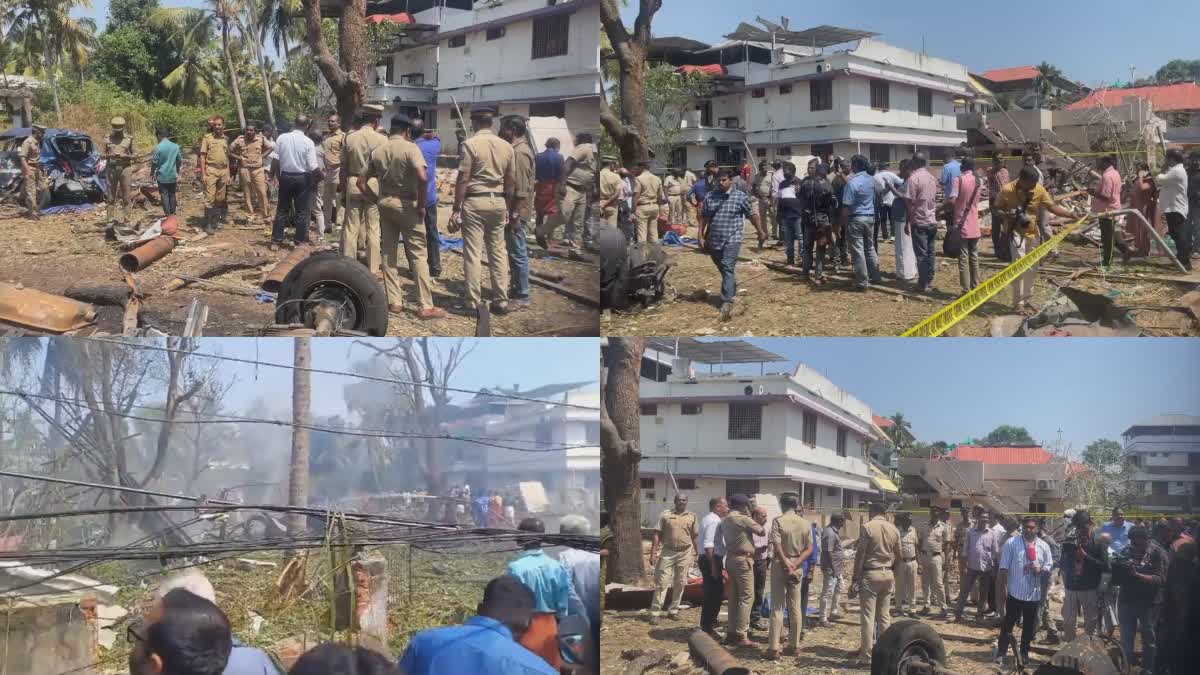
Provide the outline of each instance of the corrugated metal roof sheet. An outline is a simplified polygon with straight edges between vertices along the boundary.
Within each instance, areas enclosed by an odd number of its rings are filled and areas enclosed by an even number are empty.
[[[946,456],[961,461],[977,461],[987,464],[1048,464],[1052,458],[1051,454],[1041,447],[995,447],[959,445]]]
[[[1178,84],[1120,89],[1098,89],[1080,101],[1067,106],[1067,110],[1077,110],[1101,106],[1110,107],[1120,105],[1126,97],[1136,97],[1151,101],[1156,112],[1192,110],[1200,110],[1200,85],[1193,83]]]

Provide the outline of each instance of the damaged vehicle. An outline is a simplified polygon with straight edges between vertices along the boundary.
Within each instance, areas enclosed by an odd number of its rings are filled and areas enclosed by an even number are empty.
[[[77,130],[48,128],[42,140],[40,160],[48,186],[44,195],[39,195],[42,208],[54,204],[79,204],[104,200],[104,188],[100,181],[101,161],[95,143],[86,133]],[[0,195],[8,189],[3,185],[9,171],[13,171],[9,180],[15,180],[18,185],[22,180],[17,152],[22,142],[32,134],[31,127],[8,129],[0,135],[0,160]],[[13,169],[6,169],[10,156]],[[21,193],[18,186],[14,194]]]

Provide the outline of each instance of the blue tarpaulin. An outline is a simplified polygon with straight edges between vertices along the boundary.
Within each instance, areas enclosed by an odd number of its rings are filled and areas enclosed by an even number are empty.
[[[52,206],[40,211],[41,215],[50,215],[76,213],[82,213],[97,208],[98,204],[86,203],[85,204]]]
[[[676,232],[670,231],[665,234],[661,240],[661,244],[674,246],[691,245],[697,245],[699,244],[698,240],[692,237],[681,237]]]

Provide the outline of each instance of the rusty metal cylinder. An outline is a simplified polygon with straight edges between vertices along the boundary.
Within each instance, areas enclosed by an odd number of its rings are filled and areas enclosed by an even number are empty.
[[[750,675],[750,669],[740,666],[731,654],[717,643],[711,636],[700,630],[695,630],[689,637],[689,645],[693,654],[703,662],[710,673],[714,675]]]
[[[95,323],[96,310],[92,305],[61,296],[0,281],[0,324],[5,324],[52,333],[62,333],[82,328]]]
[[[312,249],[308,245],[300,244],[294,249],[270,271],[262,283],[262,290],[272,293],[278,293],[282,286],[282,282],[294,267],[311,255]]]
[[[176,244],[176,240],[172,237],[166,236],[159,236],[122,255],[119,261],[120,267],[127,272],[133,273],[143,270],[172,251]]]

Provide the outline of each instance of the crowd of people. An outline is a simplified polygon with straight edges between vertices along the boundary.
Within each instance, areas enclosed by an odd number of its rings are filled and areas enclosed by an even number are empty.
[[[186,571],[163,580],[139,619],[127,625],[126,638],[130,644],[129,675],[432,675],[550,675],[599,672],[599,607],[600,555],[567,547],[549,555],[538,536],[546,531],[541,519],[523,519],[518,529],[530,535],[522,540],[522,551],[508,564],[506,573],[489,581],[475,615],[460,625],[423,630],[412,636],[398,661],[365,647],[323,643],[300,656],[288,670],[274,655],[242,643],[233,633],[228,616],[218,607],[212,583],[197,571]],[[559,533],[577,535],[589,533],[589,523],[579,516],[564,517]]]
[[[808,628],[827,628],[844,613],[844,600],[858,597],[860,638],[856,664],[870,664],[875,644],[895,616],[964,623],[967,606],[974,606],[974,624],[998,630],[992,658],[999,664],[1029,664],[1031,645],[1040,631],[1045,644],[1054,645],[1087,635],[1118,639],[1126,663],[1160,675],[1189,673],[1187,636],[1200,635],[1200,583],[1195,539],[1199,523],[1175,517],[1135,522],[1125,519],[1122,509],[1113,509],[1110,521],[1097,525],[1086,509],[1065,511],[1062,521],[1032,514],[1018,517],[977,506],[962,510],[955,525],[948,510],[932,506],[927,522],[914,526],[910,512],[898,512],[890,519],[886,504],[871,503],[856,540],[846,536],[847,513],[832,513],[823,528],[815,511],[805,511],[794,493],[779,496],[780,515],[768,525],[766,510],[744,495],[712,499],[702,520],[688,509],[687,495],[677,494],[672,507],[659,515],[651,550],[655,587],[649,618],[652,625],[678,620],[683,592],[693,567],[698,567],[704,589],[698,628],[732,646],[754,649],[749,632],[765,630],[761,619],[769,616],[766,659],[794,656]],[[1049,602],[1051,587],[1062,582],[1061,634]],[[822,588],[813,615],[809,586],[819,568]],[[723,635],[717,632],[718,616],[728,594],[728,621]],[[951,593],[951,569],[957,569],[958,594]],[[1022,628],[1019,640],[1014,637],[1017,623]],[[786,623],[787,646],[781,646]]]
[[[960,293],[968,293],[984,280],[980,273],[981,203],[989,206],[993,255],[1003,263],[1018,260],[1051,237],[1050,215],[1074,221],[1086,213],[1052,197],[1047,182],[1062,173],[1049,167],[1036,147],[1024,152],[1018,174],[1010,177],[1007,163],[997,156],[985,167],[960,147],[935,176],[925,155],[918,153],[892,167],[889,162],[872,163],[867,157],[813,157],[803,168],[789,161],[761,162],[755,175],[747,162],[740,172],[708,160],[700,177],[680,167],[671,168],[663,179],[653,174],[647,162],[629,171],[611,157],[602,158],[600,205],[607,224],[622,227],[630,241],[656,241],[670,231],[682,235],[695,224],[699,246],[710,255],[721,276],[721,319],[729,320],[737,296],[736,267],[747,234],[746,220],[760,250],[771,240],[785,249],[787,265],[797,267],[801,278],[817,285],[827,282],[826,270],[842,267],[852,270],[855,290],[864,291],[884,281],[878,254],[880,240],[894,242],[896,279],[916,293],[930,293],[936,272],[936,241],[940,230],[944,235],[943,253],[957,259]],[[1200,153],[1193,153],[1187,166],[1180,150],[1169,150],[1158,175],[1143,164],[1125,180],[1119,172],[1116,155],[1098,157],[1093,174],[1099,177],[1087,188],[1092,215],[1128,207],[1141,210],[1152,225],[1160,212],[1178,260],[1188,271],[1200,228]],[[1116,249],[1125,257],[1150,255],[1152,239],[1141,222],[1129,218],[1123,228],[1135,244],[1127,246],[1118,223],[1124,216],[1098,217],[1102,237],[1100,265],[1109,269]],[[1036,265],[1012,284],[1013,311],[1028,314],[1036,275]]]

